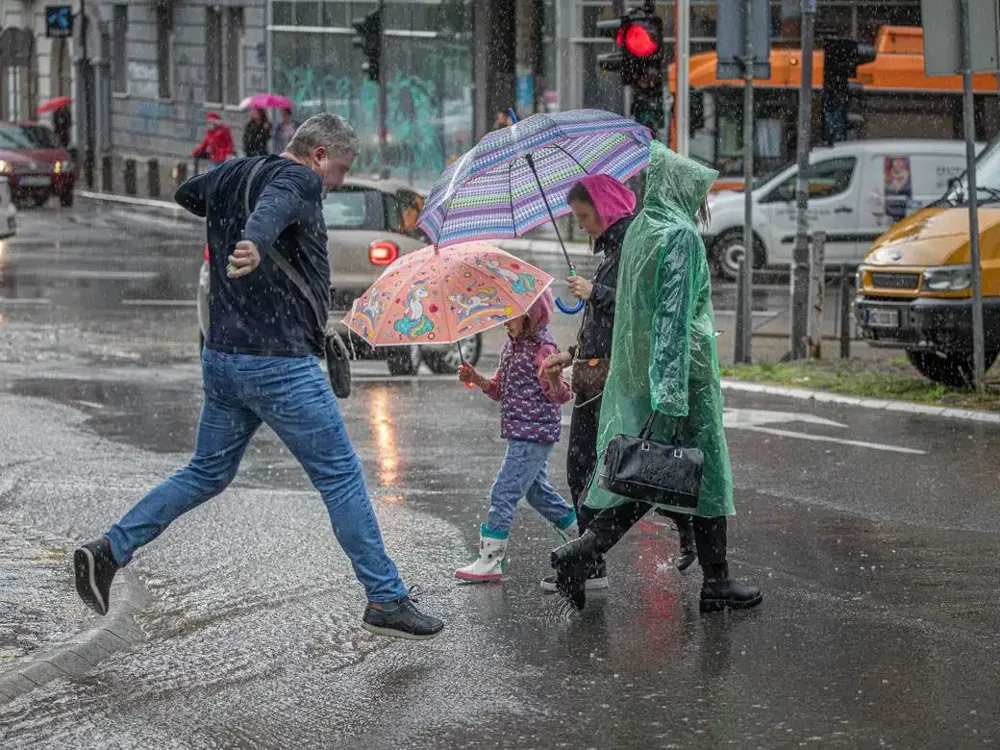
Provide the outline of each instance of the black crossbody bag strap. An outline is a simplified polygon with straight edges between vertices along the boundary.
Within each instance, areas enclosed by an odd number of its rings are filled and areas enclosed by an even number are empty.
[[[322,342],[325,335],[325,320],[322,315],[320,306],[311,288],[299,272],[271,245],[262,250],[285,274],[295,285],[311,307],[315,318],[318,341]],[[251,213],[250,191],[254,179],[267,159],[263,157],[252,169],[246,183],[244,194],[244,204],[247,220],[249,220]]]

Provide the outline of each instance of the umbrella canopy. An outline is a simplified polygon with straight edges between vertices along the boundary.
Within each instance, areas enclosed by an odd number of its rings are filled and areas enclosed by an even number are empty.
[[[418,223],[431,240],[441,247],[468,240],[510,238],[520,236],[551,218],[569,212],[565,196],[576,181],[586,174],[607,174],[623,182],[648,165],[651,135],[648,129],[619,115],[601,110],[584,109],[551,114],[534,115],[503,129],[489,133],[473,148],[444,172],[429,195]]]
[[[294,109],[294,103],[286,97],[270,93],[263,93],[246,97],[240,102],[239,107],[242,111],[250,108],[271,109]]]
[[[417,344],[451,344],[524,314],[552,282],[552,276],[486,242],[471,242],[454,246],[445,251],[429,246],[400,258],[355,302],[344,320],[347,327],[373,346],[395,346]]]
[[[55,111],[68,106],[72,103],[73,98],[69,96],[61,96],[42,102],[37,108],[37,113],[40,115]]]

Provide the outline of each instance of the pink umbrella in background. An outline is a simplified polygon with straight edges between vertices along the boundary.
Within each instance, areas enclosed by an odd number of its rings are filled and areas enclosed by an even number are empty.
[[[240,102],[239,107],[242,111],[250,108],[269,109],[294,109],[294,103],[289,98],[271,93],[264,93],[246,97]]]
[[[421,344],[452,344],[524,314],[554,280],[547,273],[486,242],[475,241],[454,245],[442,251],[431,245],[404,256],[388,267],[382,275],[354,304],[344,320],[347,327],[373,346],[395,346]]]
[[[39,115],[58,110],[71,104],[73,100],[71,96],[61,96],[42,102],[37,108],[37,112]]]

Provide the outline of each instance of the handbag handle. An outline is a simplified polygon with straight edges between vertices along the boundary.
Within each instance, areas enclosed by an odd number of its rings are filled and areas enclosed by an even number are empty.
[[[643,440],[651,440],[655,421],[659,413],[654,410],[650,414],[645,421],[638,437]],[[681,429],[682,419],[678,417],[675,421],[674,431],[670,441],[672,445],[679,445]]]

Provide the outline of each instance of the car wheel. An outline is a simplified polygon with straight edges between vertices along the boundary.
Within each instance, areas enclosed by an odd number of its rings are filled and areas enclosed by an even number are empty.
[[[61,206],[65,207],[69,207],[73,206],[74,202],[74,192],[70,191],[60,195],[60,202]]]
[[[739,262],[745,253],[743,230],[738,228],[721,233],[715,242],[711,250],[712,261],[720,278],[724,280],[732,282],[737,280],[739,272]],[[766,262],[766,256],[763,244],[759,238],[755,236],[754,241],[754,268],[762,268]]]
[[[973,386],[973,357],[968,354],[948,354],[936,351],[908,350],[907,357],[910,362],[919,373],[934,382],[953,388],[966,388]],[[998,352],[985,352],[985,369],[989,370],[997,358]]]
[[[412,376],[417,374],[421,360],[420,346],[410,346],[393,348],[388,355],[387,361],[390,374],[394,376]]]
[[[451,346],[444,350],[424,350],[423,359],[429,369],[436,374],[453,374],[457,373],[463,358],[468,363],[474,366],[478,363],[482,348],[482,338],[480,333],[475,336],[464,339],[457,345]],[[458,351],[461,346],[461,357]]]

